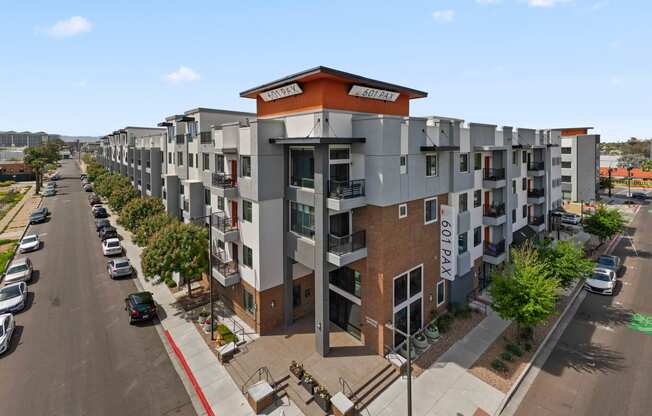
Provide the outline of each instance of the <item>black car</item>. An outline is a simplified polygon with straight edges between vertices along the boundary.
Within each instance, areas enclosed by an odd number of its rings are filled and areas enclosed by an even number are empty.
[[[119,236],[116,229],[113,227],[109,225],[104,227],[100,229],[98,234],[101,240],[102,241],[103,241],[110,238],[119,238]]]
[[[49,214],[49,212],[47,208],[46,207],[42,207],[33,211],[30,215],[30,221],[29,219],[30,224],[34,224],[44,222],[46,221]]]
[[[150,320],[157,316],[157,309],[151,292],[140,292],[136,293],[132,293],[125,298],[125,309],[129,315],[129,323],[132,324],[136,322]]]
[[[94,216],[94,218],[105,218],[109,217],[107,210],[101,207],[94,210],[93,214]]]
[[[97,195],[93,194],[90,196],[89,197],[89,202],[90,206],[101,204],[101,200]]]
[[[84,180],[87,176],[87,175],[82,173],[80,176],[80,180]]]
[[[110,221],[106,218],[95,219],[96,232],[97,230],[98,232],[107,225],[110,226]]]
[[[643,192],[633,192],[631,195],[631,197],[635,199],[639,199],[643,200],[647,199],[647,194]]]

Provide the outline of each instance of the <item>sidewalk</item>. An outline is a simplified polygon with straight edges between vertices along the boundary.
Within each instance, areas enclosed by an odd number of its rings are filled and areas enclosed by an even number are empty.
[[[29,216],[33,209],[37,208],[41,201],[42,197],[39,195],[35,195],[35,188],[33,185],[23,196],[21,200],[16,205],[10,209],[0,222],[0,239],[20,239],[25,229],[29,222]]]
[[[412,379],[412,403],[414,416],[454,415],[461,416],[473,416],[478,408],[492,415],[501,403],[505,394],[479,379],[467,371],[471,366],[507,327],[510,322],[502,320],[496,313],[490,313],[480,324],[454,345],[420,376]],[[406,390],[407,379],[403,377],[393,384],[366,408],[371,416],[385,416],[405,414],[407,409]]]
[[[137,272],[137,283],[143,290],[152,292],[159,306],[159,318],[163,329],[167,337],[171,338],[173,345],[173,349],[178,349],[182,357],[181,363],[186,370],[190,372],[189,376],[201,401],[210,408],[210,412],[203,411],[200,416],[209,414],[235,416],[255,415],[239,388],[216,357],[210,350],[192,322],[188,320],[174,306],[176,299],[164,284],[154,285],[144,279],[141,269],[140,255],[143,250],[133,243],[129,232],[116,223],[116,216],[113,212],[109,220],[123,238],[122,243],[128,257]],[[278,407],[268,410],[267,415],[274,415],[296,416],[303,415],[298,408],[285,397]],[[168,343],[169,339],[164,339],[163,343]]]

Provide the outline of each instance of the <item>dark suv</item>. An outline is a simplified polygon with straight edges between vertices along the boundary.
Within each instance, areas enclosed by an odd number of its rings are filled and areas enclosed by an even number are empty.
[[[30,224],[34,224],[44,222],[46,221],[49,213],[48,209],[46,207],[42,207],[33,211],[30,215]]]
[[[113,226],[109,225],[104,227],[99,230],[98,234],[101,240],[102,241],[103,241],[110,238],[119,238],[117,231]]]
[[[98,219],[101,218],[107,218],[109,215],[107,211],[102,207],[95,209],[93,211],[94,218]]]
[[[125,298],[125,309],[129,315],[129,323],[132,324],[136,322],[151,320],[157,316],[157,309],[151,292],[140,292],[136,293],[132,293]]]
[[[96,219],[95,222],[96,231],[98,231],[98,233],[103,228],[107,226],[110,226],[110,220],[107,218],[99,218],[101,219]]]

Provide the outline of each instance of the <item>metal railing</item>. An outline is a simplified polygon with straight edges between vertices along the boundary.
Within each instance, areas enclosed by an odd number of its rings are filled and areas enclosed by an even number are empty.
[[[358,179],[356,180],[351,180],[347,181],[339,180],[331,180],[328,182],[329,194],[329,198],[342,199],[346,199],[360,197],[365,195],[365,179]]]
[[[292,186],[315,189],[314,188],[314,179],[312,178],[299,177],[291,176],[290,180]]]
[[[233,174],[217,173],[212,173],[212,185],[216,187],[223,188],[231,188],[237,186],[237,176]]]
[[[264,379],[273,389],[276,389],[276,384],[268,368],[266,367],[261,367],[254,372],[243,384],[241,387],[242,394],[246,394],[246,391],[251,381],[258,382]],[[254,380],[256,376],[259,380]]]
[[[528,197],[535,198],[544,197],[545,195],[545,190],[542,188],[538,189],[536,189],[528,190],[528,194],[527,192]]]
[[[505,215],[506,211],[505,210],[505,204],[503,203],[501,204],[497,204],[485,205],[484,208],[484,216],[491,217],[495,217],[493,218],[499,217]]]
[[[497,243],[484,242],[484,253],[485,255],[489,255],[493,257],[496,257],[504,253],[505,253],[505,240],[503,240]]]
[[[527,169],[533,171],[545,170],[545,163],[543,162],[530,162]]]
[[[493,181],[504,180],[505,178],[505,169],[502,168],[498,169],[485,169],[487,168],[483,169],[483,176],[484,180],[489,180]]]
[[[366,247],[366,230],[360,230],[349,235],[340,237],[330,234],[328,242],[328,251],[335,254],[340,255],[353,252]]]
[[[533,225],[541,225],[545,223],[545,216],[543,215],[539,215],[541,216],[529,216],[528,219],[528,224]]]
[[[176,144],[184,144],[185,142],[185,135],[183,134],[178,134],[175,136],[176,140]]]
[[[185,212],[189,212],[190,208],[189,205],[189,201],[185,199],[184,198],[183,205],[183,209]]]
[[[226,216],[222,214],[213,214],[213,220],[212,218],[213,227],[218,230],[224,233],[238,229],[238,221],[233,222],[231,218]]]
[[[209,130],[209,132],[200,132],[200,143],[203,144],[212,144],[212,134]]]
[[[239,271],[237,262],[233,260],[225,261],[224,259],[225,255],[217,253],[213,255],[214,264],[213,267],[222,275],[227,277],[237,273]]]

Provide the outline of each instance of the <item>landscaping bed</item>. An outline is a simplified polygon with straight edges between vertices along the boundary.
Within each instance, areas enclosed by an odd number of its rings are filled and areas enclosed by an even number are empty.
[[[14,255],[17,247],[17,241],[13,240],[0,240],[0,271],[4,272],[5,268],[6,268],[7,264]]]

